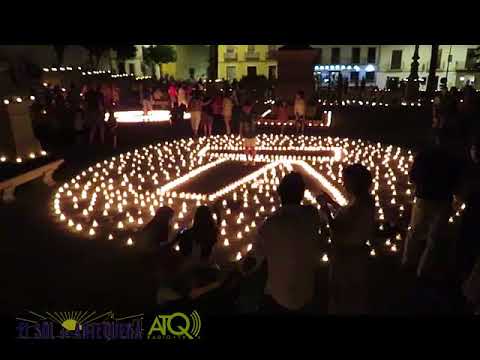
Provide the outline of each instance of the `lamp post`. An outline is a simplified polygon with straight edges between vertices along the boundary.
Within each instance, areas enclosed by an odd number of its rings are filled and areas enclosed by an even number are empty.
[[[431,45],[432,49],[431,52],[431,56],[429,69],[429,73],[427,83],[427,87],[426,91],[428,96],[429,96],[433,95],[436,90],[437,86],[436,70],[437,66],[438,56],[439,45],[437,44],[433,44],[435,45]]]
[[[419,49],[419,45],[415,45],[415,49],[413,54],[410,72],[408,79],[406,95],[406,98],[410,101],[418,98],[419,84],[418,80],[419,76],[418,74],[419,62],[418,63],[419,55],[418,56]]]
[[[449,66],[452,59],[451,53],[452,47],[452,45],[450,45],[449,52],[447,60],[447,65],[445,79],[445,83],[448,87],[448,80]]]

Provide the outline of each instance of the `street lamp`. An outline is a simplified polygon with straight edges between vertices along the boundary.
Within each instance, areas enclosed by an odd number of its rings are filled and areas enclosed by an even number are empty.
[[[449,65],[452,59],[451,51],[452,49],[452,45],[450,45],[449,52],[447,60],[447,66],[445,78],[445,83],[448,87],[448,79]]]
[[[411,64],[410,74],[408,78],[406,97],[409,102],[414,99],[418,99],[419,81],[418,83],[419,74],[418,76],[419,61],[418,63],[419,55],[418,56],[419,49],[419,45],[415,45],[415,50],[412,59],[413,60]]]

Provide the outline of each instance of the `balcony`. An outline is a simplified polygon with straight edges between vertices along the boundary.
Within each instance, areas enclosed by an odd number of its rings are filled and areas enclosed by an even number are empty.
[[[228,52],[224,53],[224,60],[225,62],[230,61],[237,61],[237,53],[231,52]]]
[[[251,52],[247,51],[245,54],[245,59],[248,60],[258,61],[260,58],[259,52]]]
[[[268,50],[266,55],[266,59],[269,60],[276,60],[276,56],[277,50]]]

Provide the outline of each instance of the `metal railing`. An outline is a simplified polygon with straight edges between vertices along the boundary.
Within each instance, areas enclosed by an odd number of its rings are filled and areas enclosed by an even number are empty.
[[[248,50],[245,54],[245,59],[248,60],[259,60],[260,57],[258,52],[248,52]]]
[[[237,61],[237,53],[227,52],[225,53],[224,54],[224,60],[227,61]]]

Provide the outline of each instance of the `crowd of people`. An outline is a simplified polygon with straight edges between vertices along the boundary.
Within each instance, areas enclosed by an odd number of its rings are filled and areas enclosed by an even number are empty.
[[[251,279],[263,271],[265,280],[256,290],[261,290],[262,296],[251,294],[250,298],[256,299],[255,310],[267,313],[318,313],[318,286],[315,274],[319,265],[320,247],[318,233],[321,226],[327,224],[331,234],[332,250],[329,254],[328,312],[332,314],[366,314],[372,311],[369,296],[368,248],[366,243],[376,229],[374,201],[371,196],[372,174],[359,163],[344,168],[342,182],[349,201],[347,206],[339,206],[325,192],[316,197],[321,210],[301,204],[305,190],[305,183],[301,174],[293,172],[284,177],[278,189],[282,206],[259,227],[251,255],[241,261],[240,274],[243,279]],[[480,211],[480,157],[477,152],[480,142],[478,122],[480,108],[476,91],[467,85],[461,92],[444,88],[433,100],[432,141],[416,157],[410,172],[410,181],[415,187],[415,195],[401,261],[403,273],[409,285],[421,279],[440,282],[452,273],[461,285],[465,298],[475,311],[480,312],[480,248],[476,233]],[[191,228],[176,233],[172,228],[173,209],[162,207],[141,233],[153,266],[161,275],[157,296],[157,303],[188,297],[195,298],[224,284],[227,278],[224,271],[215,264],[214,251],[218,238],[221,206],[210,208],[203,206],[197,209]],[[243,139],[246,164],[255,164],[256,124],[260,115],[254,97],[236,84],[207,91],[206,84],[201,81],[192,83],[170,81],[159,86],[143,86],[139,98],[145,114],[159,106],[171,109],[173,123],[183,118],[183,113],[189,111],[192,136],[211,136],[214,123],[224,125],[225,134],[239,134]],[[51,114],[51,128],[58,130],[68,126],[73,129],[79,143],[86,134],[86,141],[93,143],[97,137],[102,144],[109,133],[115,148],[117,126],[113,112],[120,104],[119,88],[92,82],[82,87],[72,84],[68,90],[56,87],[47,90],[43,107],[33,107],[33,111]],[[304,133],[306,110],[305,96],[300,90],[292,101],[296,133]],[[461,203],[465,204],[457,232],[453,235],[447,224],[454,210]],[[289,121],[289,102],[283,99],[277,102],[276,115],[283,122]],[[172,250],[176,244],[181,251]]]
[[[471,85],[467,85],[460,91],[453,86],[450,90],[445,86],[443,86],[440,93],[434,99],[432,110],[433,110],[432,129],[433,141],[437,144],[442,144],[446,145],[458,142],[468,146],[478,135],[480,128],[478,125],[478,115],[480,111],[480,100],[476,90]]]
[[[80,86],[72,82],[68,90],[57,85],[48,87],[35,93],[35,101],[32,107],[33,127],[39,140],[47,142],[62,139],[68,143],[74,142],[78,144],[87,143],[92,144],[97,137],[101,144],[105,143],[105,138],[108,133],[113,148],[117,147],[117,124],[113,112],[118,107],[120,99],[120,89],[112,83],[103,83],[93,81]],[[107,122],[105,120],[107,114]]]
[[[160,208],[154,218],[141,233],[149,257],[162,277],[157,285],[156,304],[162,304],[183,299],[193,300],[217,288],[235,295],[233,299],[237,308],[267,314],[321,314],[318,272],[324,247],[318,231],[326,226],[330,231],[331,242],[329,257],[328,296],[328,313],[338,315],[369,314],[373,312],[370,290],[369,253],[368,240],[373,238],[378,225],[375,219],[375,202],[371,194],[372,176],[369,170],[361,164],[351,164],[343,170],[342,181],[348,202],[346,206],[339,206],[327,193],[320,193],[316,198],[321,210],[311,205],[302,205],[306,186],[303,176],[296,172],[289,173],[281,181],[277,191],[281,201],[281,207],[273,213],[258,227],[252,249],[239,265],[235,273],[236,285],[231,286],[232,273],[216,265],[214,249],[217,245],[222,212],[221,204],[215,203],[212,208],[201,206],[197,208],[192,227],[177,232],[172,229],[173,209],[166,207]],[[421,281],[446,282],[453,274],[464,295],[466,306],[472,312],[480,312],[480,248],[476,234],[480,202],[480,163],[477,148],[472,149],[471,155],[464,161],[456,157],[446,148],[439,145],[432,145],[419,152],[410,171],[410,181],[415,185],[415,196],[401,261],[401,271],[408,291]],[[460,202],[466,205],[457,231],[447,230],[450,217]]]

